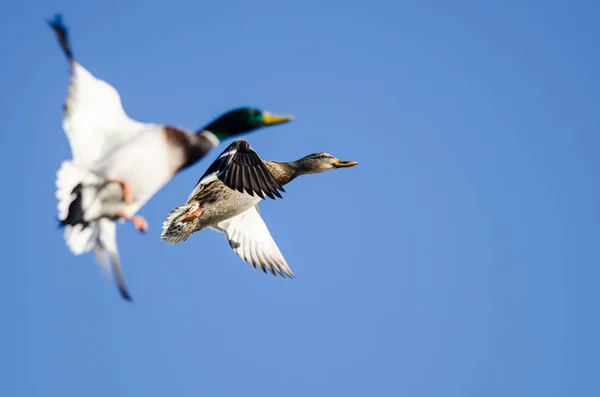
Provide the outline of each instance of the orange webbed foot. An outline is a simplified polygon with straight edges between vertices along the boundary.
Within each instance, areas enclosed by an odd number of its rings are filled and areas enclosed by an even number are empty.
[[[140,216],[133,216],[131,220],[134,225],[139,232],[143,233],[147,232],[148,228],[148,224],[144,217]]]
[[[203,209],[202,207],[198,207],[196,210],[188,214],[183,218],[182,217],[181,222],[188,222],[193,220],[196,219],[201,216]]]
[[[118,213],[116,217],[124,219],[133,223],[133,224],[137,230],[143,233],[147,231],[148,229],[148,224],[144,217],[140,216],[135,216],[131,217],[127,215],[123,212]]]
[[[127,182],[122,180],[114,179],[107,179],[106,182],[111,183],[117,183],[122,186],[123,192],[123,201],[127,204],[132,204],[134,199],[133,195],[133,191],[130,184]]]

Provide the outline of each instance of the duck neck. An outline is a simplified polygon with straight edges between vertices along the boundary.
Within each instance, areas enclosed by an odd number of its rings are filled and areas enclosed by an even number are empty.
[[[180,160],[176,168],[175,173],[193,164],[207,154],[211,149],[219,144],[219,140],[213,134],[208,131],[201,131],[196,134],[190,134],[179,128],[167,126],[165,130],[167,137],[168,143],[179,151]]]
[[[310,170],[305,167],[302,162],[298,161],[288,162],[266,161],[267,166],[273,175],[282,186],[290,182],[299,176],[304,175],[311,173]]]
[[[201,141],[205,141],[207,140],[211,144],[213,148],[218,146],[219,145],[222,138],[219,137],[218,134],[214,133],[208,129],[204,129],[199,131],[195,134],[195,140]]]

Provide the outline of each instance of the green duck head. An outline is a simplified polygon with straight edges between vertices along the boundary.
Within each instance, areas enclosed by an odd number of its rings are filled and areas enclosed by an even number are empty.
[[[294,117],[291,115],[278,115],[252,107],[244,107],[232,110],[224,114],[203,128],[203,130],[207,130],[211,132],[220,140],[224,139],[252,131],[262,127],[277,125],[292,121]]]

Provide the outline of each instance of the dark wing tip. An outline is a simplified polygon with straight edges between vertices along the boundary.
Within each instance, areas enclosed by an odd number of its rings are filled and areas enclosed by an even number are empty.
[[[268,169],[265,165],[264,170],[267,174],[270,181],[270,183],[271,191],[279,198],[283,198],[279,191],[284,192],[285,192],[282,185],[279,182]]]
[[[248,141],[244,139],[237,139],[239,140],[234,141],[238,143],[240,149],[244,151],[247,151],[252,150]]]
[[[53,19],[47,19],[48,24],[54,29],[62,27],[64,30],[64,25],[62,21],[62,14],[58,13],[56,13]]]
[[[60,45],[68,59],[71,63],[73,60],[73,56],[68,40],[68,30],[64,24],[62,18],[62,14],[56,14],[53,20],[47,20],[48,23],[55,32],[59,41]]]
[[[123,274],[122,276],[120,261],[116,255],[112,255],[111,259],[111,263],[114,277],[119,291],[123,299],[130,302],[133,302],[133,300],[127,289],[124,279]]]
[[[123,299],[129,302],[132,302],[133,304],[133,300],[131,296],[128,292],[125,286],[118,285],[119,291]]]
[[[68,31],[62,20],[62,15],[60,14],[56,14],[54,18],[55,19],[48,19],[47,22],[50,26],[55,32],[59,38],[59,40],[62,36],[66,41],[68,38]]]
[[[285,192],[282,186],[271,173],[261,158],[252,148],[249,142],[243,139],[238,139],[231,144],[208,169],[205,175],[218,170],[217,178],[229,188],[238,192],[260,197],[262,200],[266,196],[272,199],[282,198],[280,191]]]
[[[274,194],[268,191],[265,192],[268,197],[272,199],[275,199],[275,196],[273,195]]]

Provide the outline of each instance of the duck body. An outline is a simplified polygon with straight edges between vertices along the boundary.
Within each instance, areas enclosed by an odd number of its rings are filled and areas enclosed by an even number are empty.
[[[257,205],[267,195],[271,197],[280,196],[279,190],[283,191],[283,187],[276,180],[267,167],[267,163],[260,159],[256,153],[244,139],[238,139],[229,146],[223,152],[207,170],[201,178],[190,195],[186,204],[179,206],[170,212],[163,225],[162,240],[171,243],[178,243],[186,240],[193,233],[207,227],[217,228],[218,224],[234,217]]]
[[[103,188],[112,192],[103,194],[101,201],[104,210],[100,213],[94,214],[90,213],[87,220],[94,220],[100,217],[114,218],[121,214],[131,217],[135,215],[145,204],[152,197],[180,171],[200,159],[216,145],[207,136],[208,132],[195,135],[178,128],[159,125],[148,125],[148,128],[141,132],[125,145],[118,147],[112,152],[93,166],[91,171],[103,180],[121,180],[128,181],[133,194],[131,203],[124,202],[122,198],[124,193],[122,186],[116,183],[109,183]]]
[[[267,196],[271,198],[281,197],[278,191],[285,191],[282,187],[300,175],[323,172],[334,168],[351,167],[359,163],[339,160],[326,153],[315,153],[293,162],[262,161],[245,140],[238,139],[229,146],[209,168],[201,178],[190,195],[186,204],[180,205],[170,212],[163,224],[162,241],[174,244],[185,241],[194,233],[208,227],[225,234],[231,247],[242,259],[263,270],[286,277],[294,276],[260,216],[257,204]]]
[[[256,205],[262,200],[260,197],[238,192],[229,188],[223,183],[219,181],[214,181],[205,197],[201,195],[192,201],[194,204],[203,209],[201,215],[190,222],[190,226],[194,232],[213,225],[233,217]]]
[[[175,175],[182,160],[178,158],[180,153],[177,149],[169,146],[165,134],[165,128],[161,126],[149,126],[149,128],[140,133],[124,146],[119,147],[96,164],[93,171],[105,180],[117,180],[128,181],[132,192],[132,201],[128,203],[122,199],[124,194],[122,186],[116,183],[109,184],[120,188],[113,196],[105,199],[105,212],[100,216],[115,217],[120,213],[130,217],[137,213],[139,209]],[[111,202],[118,202],[118,205],[109,205]]]
[[[185,226],[188,231],[193,233],[207,227],[215,227],[219,223],[236,216],[255,206],[264,199],[257,195],[251,195],[245,192],[241,192],[230,188],[226,185],[220,179],[216,178],[208,183],[189,197],[186,212],[194,211],[198,208],[202,208],[201,215],[190,221]],[[264,163],[266,167],[282,187],[296,177],[287,163],[265,160]]]

